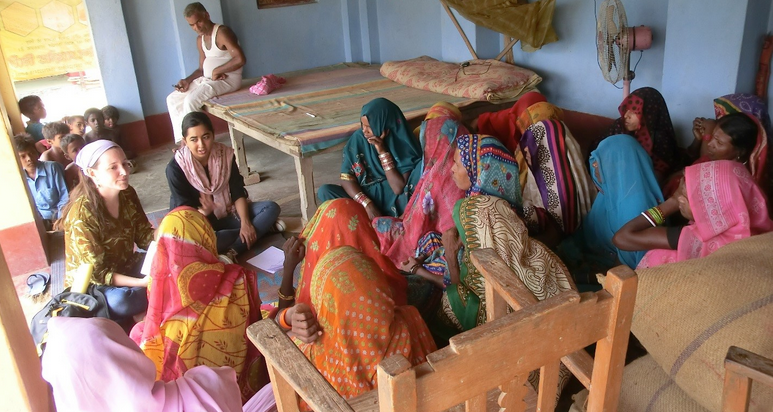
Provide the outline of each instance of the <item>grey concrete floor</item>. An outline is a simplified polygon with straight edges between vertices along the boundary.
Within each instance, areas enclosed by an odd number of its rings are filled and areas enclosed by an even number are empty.
[[[245,137],[245,149],[250,170],[260,173],[261,182],[246,187],[252,201],[272,200],[278,203],[282,209],[281,217],[301,217],[299,191],[293,158],[288,155],[248,137]],[[173,156],[171,150],[175,146],[171,143],[163,147],[154,149],[133,160],[137,169],[130,177],[130,183],[136,190],[146,213],[168,209],[170,193],[165,174],[166,165]],[[328,183],[337,183],[339,179],[342,155],[340,150],[313,157],[315,187]],[[230,140],[227,134],[217,135],[217,141],[230,146]]]

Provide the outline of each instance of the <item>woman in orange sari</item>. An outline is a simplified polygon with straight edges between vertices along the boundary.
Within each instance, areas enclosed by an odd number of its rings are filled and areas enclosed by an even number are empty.
[[[180,207],[168,213],[158,228],[157,250],[151,268],[151,282],[148,291],[149,306],[145,320],[135,325],[130,336],[156,365],[156,379],[168,382],[179,378],[187,371],[198,365],[233,367],[237,374],[243,400],[247,400],[268,381],[263,358],[255,347],[246,338],[246,327],[261,319],[260,306],[255,274],[235,264],[223,264],[218,259],[215,234],[206,217],[191,207]]]
[[[300,239],[292,237],[285,243],[285,277],[279,290],[280,308],[277,317],[278,324],[289,332],[305,355],[344,398],[351,398],[375,388],[377,366],[380,361],[396,354],[402,354],[414,365],[421,363],[436,347],[428,329],[415,307],[406,305],[406,281],[391,261],[380,253],[376,234],[369,221],[366,211],[352,199],[335,199],[322,204],[304,230]],[[292,272],[298,263],[302,264],[297,292],[292,289]]]

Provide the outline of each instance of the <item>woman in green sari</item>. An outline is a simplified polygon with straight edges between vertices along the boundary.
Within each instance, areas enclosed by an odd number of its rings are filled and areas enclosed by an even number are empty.
[[[341,169],[341,185],[325,184],[318,189],[318,196],[321,202],[338,198],[352,198],[365,208],[370,219],[381,216],[401,217],[421,174],[422,151],[418,141],[407,127],[407,121],[398,106],[385,98],[377,98],[363,106],[361,113],[362,129],[353,133],[343,150],[343,161]]]

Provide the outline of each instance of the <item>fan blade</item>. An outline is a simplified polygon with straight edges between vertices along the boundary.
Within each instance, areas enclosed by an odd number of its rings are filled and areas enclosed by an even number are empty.
[[[613,67],[616,67],[616,62],[614,50],[614,44],[611,40],[607,43],[608,51],[608,56],[609,56],[608,60],[607,71],[610,72]]]
[[[611,5],[607,7],[606,20],[607,33],[613,38],[617,36],[620,31],[615,22],[613,17],[615,14],[615,6]]]

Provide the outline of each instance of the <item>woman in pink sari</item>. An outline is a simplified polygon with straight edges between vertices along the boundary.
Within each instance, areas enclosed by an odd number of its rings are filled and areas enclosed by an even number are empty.
[[[644,211],[621,228],[614,236],[613,243],[622,250],[649,250],[638,264],[638,269],[707,256],[726,244],[755,235],[773,231],[773,223],[768,214],[766,198],[745,166],[739,162],[728,160],[718,160],[690,166],[685,169],[685,178],[674,195],[658,206]],[[678,212],[691,222],[686,226],[661,227],[667,217]]]
[[[246,330],[249,325],[261,319],[260,304],[255,273],[247,270],[236,264],[224,264],[218,259],[215,234],[207,218],[193,208],[184,206],[172,210],[162,221],[158,228],[156,253],[151,268],[151,282],[148,291],[149,304],[146,318],[134,327],[131,336],[155,366],[157,379],[169,382],[182,376],[188,371],[199,365],[232,367],[236,372],[243,399],[247,400],[268,381],[264,360],[256,348],[247,340]]]
[[[156,411],[161,412],[195,411],[262,412],[276,411],[270,384],[266,385],[242,406],[236,372],[230,367],[195,366],[173,380],[165,381],[157,380],[154,364],[115,322],[102,318],[80,318],[54,317],[48,324],[48,341],[42,361],[42,377],[51,384],[55,406],[58,411],[101,412],[117,411],[128,412]]]
[[[460,190],[448,176],[454,162],[453,157],[456,138],[469,132],[461,122],[462,115],[458,108],[449,103],[439,102],[430,109],[421,127],[420,139],[424,152],[423,174],[418,182],[401,218],[383,217],[376,218],[372,222],[378,236],[382,253],[398,264],[413,255],[415,246],[419,238],[430,230],[442,232],[454,226],[453,216],[453,208],[456,201],[464,197],[464,191]]]

